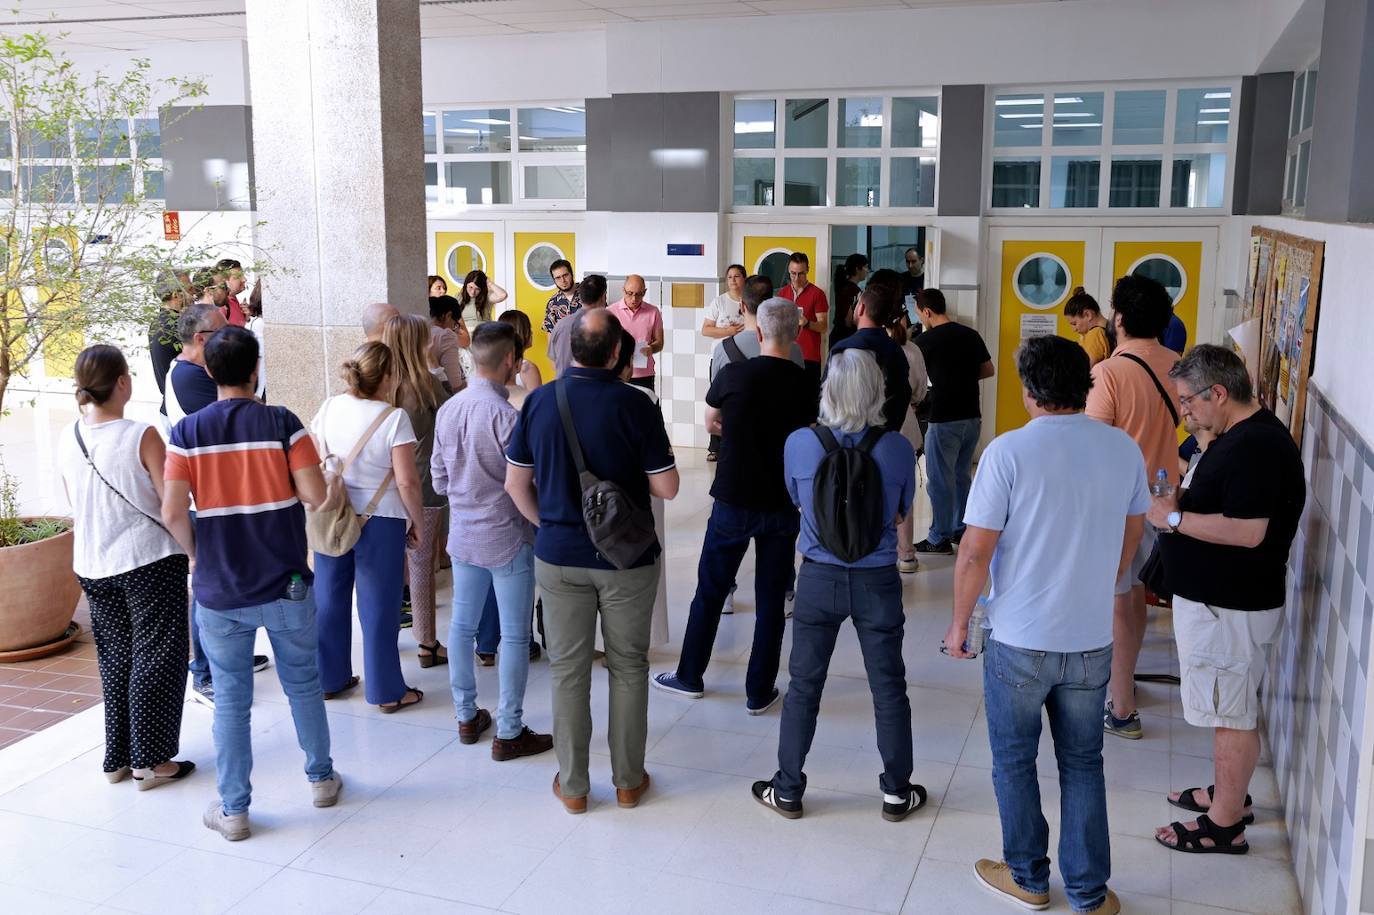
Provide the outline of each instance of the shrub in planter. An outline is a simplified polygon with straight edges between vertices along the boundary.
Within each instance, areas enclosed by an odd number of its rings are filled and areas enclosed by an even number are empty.
[[[70,521],[62,518],[20,516],[17,504],[17,483],[0,465],[0,655],[2,661],[39,656],[48,650],[54,651],[65,645],[76,632],[72,619],[82,591],[72,570],[73,540]]]

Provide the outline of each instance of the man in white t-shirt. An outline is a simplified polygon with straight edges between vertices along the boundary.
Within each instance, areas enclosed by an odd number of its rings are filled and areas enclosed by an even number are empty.
[[[1112,666],[1114,583],[1139,544],[1150,503],[1142,454],[1128,434],[1084,415],[1091,378],[1087,354],[1077,344],[1055,335],[1026,340],[1016,355],[1029,424],[993,440],[984,453],[970,494],[955,573],[953,618],[943,644],[950,657],[969,658],[969,621],[990,573],[984,691],[1003,844],[1001,860],[982,859],[975,864],[976,877],[988,890],[1028,908],[1045,908],[1049,901],[1048,827],[1040,807],[1036,763],[1044,709],[1048,711],[1060,776],[1061,809],[1060,870],[1073,910],[1117,915],[1121,904],[1106,886],[1111,867],[1100,719]]]

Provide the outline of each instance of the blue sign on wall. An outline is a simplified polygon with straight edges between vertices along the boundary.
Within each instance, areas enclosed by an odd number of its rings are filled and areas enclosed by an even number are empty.
[[[705,252],[705,248],[704,244],[673,244],[671,243],[667,245],[667,256],[704,256]]]

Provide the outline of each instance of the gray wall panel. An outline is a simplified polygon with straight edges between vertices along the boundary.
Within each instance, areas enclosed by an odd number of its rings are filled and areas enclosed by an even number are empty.
[[[192,211],[251,210],[256,208],[252,157],[251,106],[168,107],[161,111],[162,156],[165,170],[166,209]]]
[[[713,212],[719,210],[721,198],[720,159],[721,102],[718,92],[662,94],[654,93],[619,94],[608,99],[588,100],[588,209],[621,212]]]
[[[1374,152],[1374,52],[1374,17],[1370,0],[1326,0],[1322,31],[1320,76],[1318,80],[1305,216],[1310,219],[1333,222],[1374,222],[1374,177],[1366,167]]]
[[[666,151],[664,160],[657,164],[663,179],[662,210],[670,212],[713,212],[719,208],[721,178],[720,145],[720,93],[700,92],[661,95],[664,127],[661,148]]]
[[[954,216],[978,216],[983,211],[983,136],[985,112],[985,87],[981,85],[943,86],[940,116],[940,150],[938,168],[938,214]]]
[[[612,146],[613,134],[613,100],[608,98],[586,99],[586,120],[587,142],[586,158],[587,192],[586,209],[591,210],[610,210],[614,183]]]
[[[1293,79],[1293,73],[1266,73],[1243,79],[1237,125],[1238,135],[1232,212],[1237,215],[1273,215],[1281,213]]]

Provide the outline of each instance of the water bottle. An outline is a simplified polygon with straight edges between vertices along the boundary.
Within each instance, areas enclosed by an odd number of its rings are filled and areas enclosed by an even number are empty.
[[[288,600],[295,601],[301,601],[305,600],[308,591],[308,587],[299,573],[293,573],[290,578],[286,591],[286,596]]]
[[[1174,491],[1174,487],[1169,483],[1167,471],[1162,468],[1157,471],[1155,479],[1150,485],[1150,492],[1152,496],[1159,497],[1166,497],[1171,495]]]
[[[988,630],[986,625],[988,597],[984,596],[978,599],[973,613],[970,619],[966,639],[963,650],[974,655],[981,654],[984,647]]]

